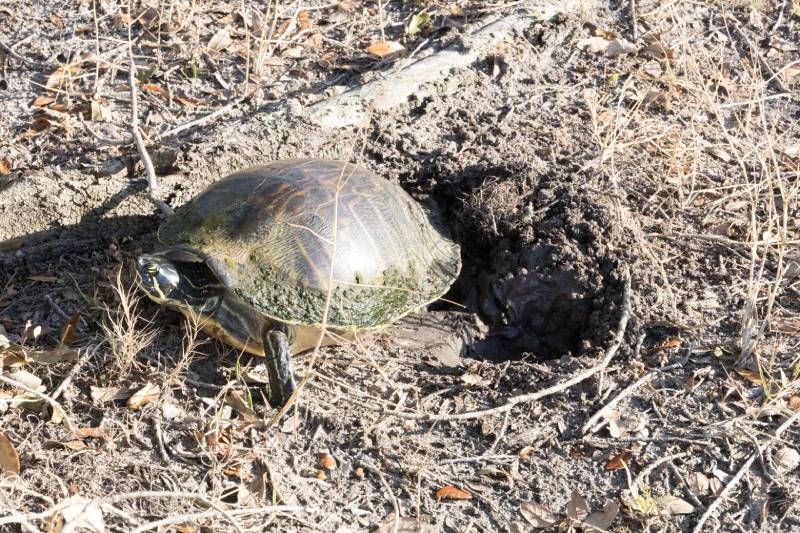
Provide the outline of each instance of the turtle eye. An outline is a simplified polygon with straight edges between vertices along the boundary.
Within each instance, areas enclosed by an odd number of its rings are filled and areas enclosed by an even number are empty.
[[[157,274],[159,270],[159,266],[155,263],[151,262],[150,263],[146,263],[144,266],[144,270],[149,274],[153,275]]]

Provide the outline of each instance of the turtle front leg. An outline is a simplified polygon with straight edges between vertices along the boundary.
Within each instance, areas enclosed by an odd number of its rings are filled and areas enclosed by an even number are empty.
[[[273,408],[279,408],[285,405],[291,395],[297,387],[292,368],[292,363],[289,340],[287,333],[279,330],[272,329],[265,331],[263,338],[266,360],[270,381],[268,395],[268,401]]]

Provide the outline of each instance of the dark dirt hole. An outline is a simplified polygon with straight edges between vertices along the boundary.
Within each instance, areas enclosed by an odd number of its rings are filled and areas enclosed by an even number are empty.
[[[462,246],[463,271],[447,298],[464,304],[489,326],[489,335],[469,348],[472,356],[497,361],[532,356],[541,359],[557,358],[566,354],[581,355],[604,349],[618,316],[620,245],[613,242],[614,224],[608,208],[593,201],[577,186],[522,165],[503,167],[471,167],[457,174],[431,180],[429,176],[421,177],[417,183],[437,183],[431,194],[445,214],[451,230]]]

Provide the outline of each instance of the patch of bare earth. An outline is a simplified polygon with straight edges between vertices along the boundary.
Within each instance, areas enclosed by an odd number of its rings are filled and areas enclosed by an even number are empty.
[[[293,4],[232,2],[122,2],[100,0],[57,4],[5,3],[0,10],[0,315],[0,531],[212,531],[525,531],[561,528],[586,531],[798,530],[800,371],[800,17],[796,3],[627,2],[611,7],[590,3],[555,20],[525,23],[467,66],[454,70],[392,109],[375,111],[359,126],[329,129],[314,121],[314,106],[371,81],[402,75],[401,67],[445,49],[470,51],[477,27],[525,12],[526,4],[361,2]],[[362,162],[436,209],[462,246],[464,272],[444,300],[382,333],[296,360],[299,375],[311,375],[293,414],[278,421],[264,400],[265,374],[259,360],[235,353],[171,312],[142,300],[129,273],[130,258],[153,247],[159,219],[148,197],[137,150],[131,141],[129,50],[133,52],[140,127],[157,174],[160,196],[175,208],[217,178],[248,165],[285,157],[342,157]]]

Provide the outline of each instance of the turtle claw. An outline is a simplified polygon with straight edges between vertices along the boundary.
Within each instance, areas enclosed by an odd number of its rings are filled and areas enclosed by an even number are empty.
[[[270,330],[265,335],[264,341],[266,360],[270,383],[269,382],[268,401],[272,407],[278,409],[283,407],[297,388],[293,371],[288,338],[283,331]]]

